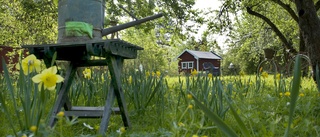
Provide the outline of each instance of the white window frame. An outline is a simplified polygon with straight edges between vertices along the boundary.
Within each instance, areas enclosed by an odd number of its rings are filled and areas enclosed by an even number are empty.
[[[186,62],[181,62],[181,68],[183,69],[187,69],[188,67],[188,63]],[[185,66],[184,67],[184,65],[185,65]]]
[[[188,69],[193,69],[194,67],[194,62],[188,62]],[[192,65],[191,67],[189,66]]]
[[[194,62],[190,61],[186,61],[188,62],[181,62],[181,68],[184,69],[193,69],[194,67]],[[191,67],[189,66],[192,65]],[[185,66],[184,67],[184,65],[185,65]]]

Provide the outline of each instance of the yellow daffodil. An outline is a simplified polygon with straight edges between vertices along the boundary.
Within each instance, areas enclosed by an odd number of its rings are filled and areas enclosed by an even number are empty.
[[[121,134],[125,132],[126,131],[125,127],[121,127],[120,129],[119,127],[119,130],[116,131]]]
[[[264,73],[263,71],[261,75],[263,78],[267,78],[268,77],[268,73],[264,71]]]
[[[279,80],[280,80],[281,76],[279,73],[276,75],[276,79]]]
[[[156,71],[156,76],[159,77],[160,77],[161,73],[160,71]]]
[[[156,73],[152,72],[152,76],[155,76],[155,74]]]
[[[91,69],[87,68],[84,68],[86,69],[82,72],[84,76],[84,78],[89,79],[91,78]]]
[[[41,61],[37,59],[35,55],[32,54],[28,56],[22,60],[22,68],[25,75],[27,75],[32,72],[34,71],[39,72],[40,72],[41,68],[40,65],[41,67]]]
[[[98,131],[100,128],[100,126],[99,125],[95,125],[94,128],[94,129]]]
[[[150,72],[146,72],[146,77],[149,77],[150,76]]]
[[[29,130],[33,132],[36,132],[37,128],[37,126],[31,126]]]
[[[285,92],[284,96],[285,95],[286,96],[290,96],[290,92],[289,91]]]
[[[129,84],[133,83],[132,82],[132,76],[129,76],[128,81]]]
[[[61,118],[62,117],[64,116],[64,112],[62,111],[60,111],[57,115],[57,117]]]
[[[245,72],[244,71],[240,71],[239,74],[240,76],[244,76],[245,74]]]
[[[192,99],[192,95],[190,94],[188,94],[187,97],[188,99]]]
[[[208,76],[210,79],[214,76],[210,73],[209,72]]]
[[[101,76],[101,80],[103,83],[105,79],[104,78],[104,73],[102,73]]]
[[[44,89],[53,90],[55,89],[56,85],[56,83],[59,83],[63,81],[65,79],[61,77],[62,76],[56,74],[57,72],[57,68],[58,67],[55,66],[51,67],[42,71],[40,74],[38,74],[32,78],[33,82],[38,83],[39,83],[39,91],[42,87],[43,84],[44,88]]]
[[[192,72],[191,70],[191,75],[194,76],[198,74],[197,70],[195,68]]]
[[[300,97],[304,97],[306,95],[304,93],[300,93],[299,95]]]

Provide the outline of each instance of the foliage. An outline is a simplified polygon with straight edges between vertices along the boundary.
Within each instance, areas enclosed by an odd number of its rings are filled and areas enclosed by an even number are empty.
[[[320,129],[313,126],[318,123],[319,115],[319,98],[316,85],[309,79],[302,79],[301,85],[292,83],[292,79],[288,78],[280,77],[276,79],[272,76],[266,76],[256,80],[254,76],[240,75],[214,78],[211,74],[207,76],[194,71],[191,76],[169,77],[164,77],[163,72],[157,72],[145,70],[141,72],[133,69],[124,70],[122,81],[130,119],[132,123],[132,127],[124,132],[121,128],[122,121],[120,116],[116,115],[111,116],[107,133],[110,136],[127,136],[190,136],[194,135],[203,136],[223,136],[224,134],[219,128],[221,125],[212,120],[213,115],[231,129],[238,135],[267,136],[279,136],[285,133],[286,128],[291,127],[290,131],[288,135],[311,136],[317,136]],[[103,72],[102,68],[96,67],[83,69],[85,73],[80,72],[73,84],[69,95],[72,103],[77,105],[94,106],[104,104],[110,82],[109,74]],[[71,120],[64,118],[60,118],[54,128],[47,128],[41,120],[38,129],[38,135],[43,134],[47,136],[98,136],[98,132],[100,119],[83,119],[75,118]],[[10,114],[14,114],[24,103],[31,104],[31,102],[24,102],[25,98],[16,99],[10,99],[9,92],[1,92],[0,120],[4,121],[0,132],[4,136],[18,132],[17,130],[13,131],[8,129],[18,129],[19,122],[9,122],[10,120],[3,117],[4,113]],[[22,84],[12,85],[13,93],[17,96],[26,97],[27,92],[20,92],[21,87],[30,86],[23,81]],[[50,92],[50,96],[48,96],[46,105],[42,104],[41,106],[45,106],[44,113],[49,114],[55,99],[55,94]],[[0,76],[0,90],[7,91],[6,81]],[[290,108],[290,104],[295,104],[295,114]],[[298,92],[290,89],[290,85],[301,90]],[[31,89],[38,90],[37,86],[31,83]],[[295,103],[291,99],[290,95],[295,95],[296,99]],[[92,69],[90,79],[88,78],[88,69]],[[210,112],[203,112],[203,108],[207,108]],[[24,113],[18,113],[22,120]],[[20,76],[24,76],[23,71],[20,69]],[[17,104],[16,106],[11,102],[15,100]],[[194,101],[189,93],[193,93]],[[35,97],[32,92],[30,97]],[[205,113],[215,113],[208,115]],[[291,126],[288,122],[290,118]]]
[[[57,32],[57,6],[52,3],[52,1],[44,1],[22,0],[24,1],[19,0],[14,2],[6,0],[2,0],[0,3],[1,4],[0,11],[1,9],[0,15],[1,13],[0,19],[1,19],[0,23],[1,37],[0,41],[0,45],[17,46],[29,44],[55,43]]]

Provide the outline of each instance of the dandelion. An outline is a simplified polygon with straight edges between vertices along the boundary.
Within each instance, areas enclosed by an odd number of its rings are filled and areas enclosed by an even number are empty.
[[[197,70],[195,68],[192,72],[191,70],[191,75],[194,76],[198,74]]]
[[[60,111],[57,115],[57,117],[61,118],[62,117],[64,116],[64,112],[62,111]]]
[[[192,99],[192,95],[190,94],[188,94],[187,97],[188,99]]]
[[[31,130],[29,131],[36,132],[37,128],[37,126],[32,126],[28,129]]]
[[[299,95],[300,97],[304,97],[306,95],[304,93],[300,93]]]
[[[268,77],[268,73],[264,71],[264,73],[263,71],[261,75],[263,78],[267,78]]]
[[[285,95],[286,96],[290,96],[290,92],[289,91],[285,92],[284,96]]]
[[[193,105],[188,105],[188,108],[191,109],[193,108]]]
[[[57,68],[58,67],[54,66],[52,67],[51,67],[42,71],[40,74],[38,74],[32,78],[32,81],[36,83],[39,83],[39,90],[41,90],[42,86],[43,85],[44,85],[44,89],[52,90],[55,89],[56,85],[56,83],[59,83],[63,81],[64,80],[61,76],[56,74],[57,72]]]
[[[185,124],[181,122],[180,123],[179,121],[178,126],[182,127],[186,125]]]
[[[208,76],[210,79],[214,76],[210,73],[209,72]]]
[[[84,76],[84,78],[89,79],[91,78],[91,69],[87,68],[84,68],[86,69],[82,72]]]
[[[160,77],[161,73],[160,71],[156,71],[156,76],[159,77]]]
[[[28,56],[22,60],[22,68],[25,75],[28,75],[29,73],[34,71],[35,70],[36,72],[40,72],[41,68],[40,65],[41,67],[40,63],[41,65],[41,61],[37,59],[35,55],[32,54]]]

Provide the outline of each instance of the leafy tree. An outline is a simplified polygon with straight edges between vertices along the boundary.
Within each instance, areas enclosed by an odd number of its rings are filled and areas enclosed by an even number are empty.
[[[0,9],[1,13],[0,20],[0,29],[2,33],[0,35],[1,36],[0,43],[2,45],[14,46],[18,46],[28,44],[52,43],[56,41],[57,27],[57,6],[51,1],[44,1],[24,0],[12,1],[6,0],[2,0],[0,3],[1,4]]]
[[[253,1],[249,0],[226,0],[221,8],[219,16],[219,22],[214,22],[210,23],[210,28],[217,28],[222,31],[228,30],[232,29],[231,23],[233,18],[237,18],[237,16],[231,16],[231,14],[235,15],[247,13],[251,15],[259,18],[269,25],[274,32],[282,43],[285,49],[289,49],[293,52],[297,51],[293,46],[292,36],[286,36],[283,30],[279,29],[280,27],[276,25],[278,20],[271,20],[273,16],[280,17],[279,15],[285,13],[287,21],[294,22],[296,23],[298,27],[287,28],[296,31],[294,32],[299,32],[299,38],[300,42],[299,45],[300,51],[306,50],[308,54],[311,59],[313,71],[316,72],[316,66],[319,64],[320,58],[319,54],[320,50],[319,46],[320,42],[318,33],[320,32],[320,21],[318,17],[317,12],[320,7],[320,1],[316,1],[316,3],[312,0],[296,0],[292,1],[286,0],[257,0]],[[287,25],[287,24],[282,22],[282,26]],[[221,24],[216,26],[216,23]],[[281,24],[280,22],[277,24]]]

